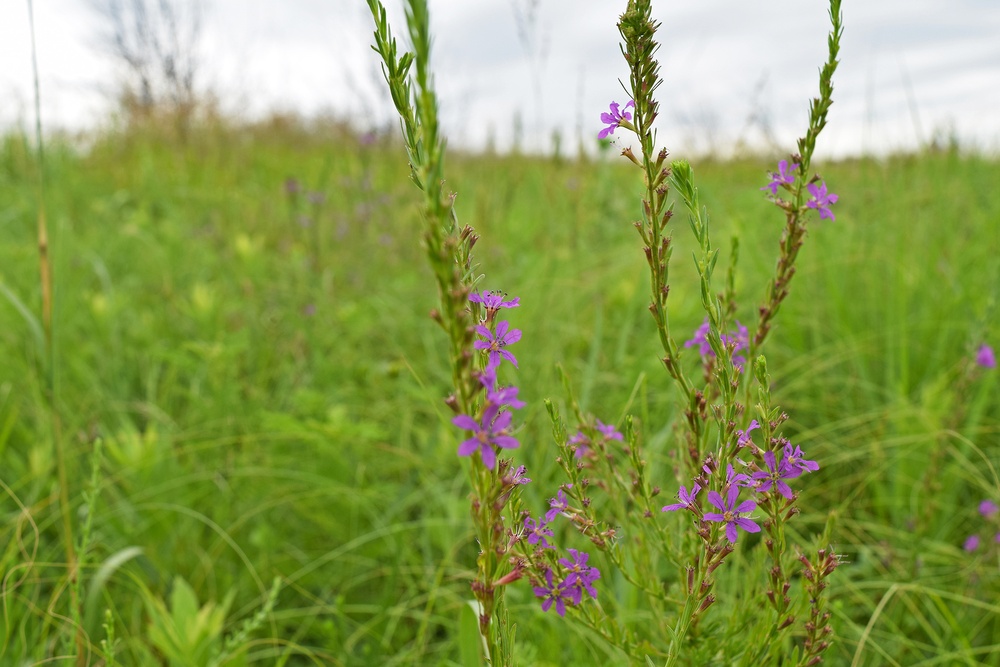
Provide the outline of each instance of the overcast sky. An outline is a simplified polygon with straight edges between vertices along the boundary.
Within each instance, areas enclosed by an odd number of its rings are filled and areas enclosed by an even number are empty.
[[[429,0],[434,38],[433,63],[446,133],[452,142],[481,148],[492,135],[500,149],[512,142],[516,116],[522,120],[524,149],[548,149],[553,130],[558,127],[571,147],[582,133],[589,144],[600,128],[599,116],[611,100],[625,101],[618,79],[627,77],[614,24],[626,1],[586,0],[538,0],[534,21],[523,20],[531,0]],[[830,122],[819,151],[829,157],[912,148],[939,135],[957,135],[964,143],[995,152],[1000,146],[1000,0],[844,0],[845,32]],[[660,141],[676,153],[709,149],[728,150],[739,140],[766,146],[765,126],[770,128],[781,150],[791,150],[804,127],[808,97],[817,94],[817,70],[826,57],[827,6],[818,0],[699,0],[654,2],[655,17],[663,23],[660,33],[662,72]],[[280,109],[312,114],[327,111],[355,119],[359,127],[385,126],[395,121],[370,45],[372,22],[364,0],[205,0],[201,45],[200,85],[217,93],[229,111],[253,116]],[[101,0],[34,0],[44,125],[86,129],[106,117],[116,79],[115,62],[98,49],[102,21],[91,5]],[[27,0],[1,0],[0,5],[0,126],[33,119]],[[403,35],[402,0],[385,0],[397,35]]]

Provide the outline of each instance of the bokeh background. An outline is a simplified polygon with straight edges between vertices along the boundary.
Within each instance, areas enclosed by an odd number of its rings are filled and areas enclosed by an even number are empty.
[[[421,244],[420,204],[370,40],[368,7],[357,1],[38,0],[34,4],[45,153],[36,144],[28,2],[0,6],[0,664],[265,666],[480,665],[473,619],[470,651],[461,642],[477,548],[469,518],[468,460],[455,456],[461,438],[442,399],[452,390],[445,339],[427,315],[438,301]],[[822,467],[802,482],[794,544],[811,549],[833,515],[831,547],[845,559],[828,592],[836,640],[826,659],[832,665],[996,665],[1000,659],[1000,514],[982,513],[983,501],[1000,502],[1000,371],[975,360],[984,344],[1000,350],[997,286],[1000,282],[999,9],[993,2],[848,2],[833,105],[813,166],[839,198],[834,221],[811,221],[794,280],[766,349],[775,402],[790,414],[784,433]],[[562,482],[545,399],[570,412],[557,364],[565,370],[582,410],[619,427],[634,415],[664,505],[680,484],[675,425],[682,417],[647,310],[649,278],[633,220],[640,215],[641,182],[632,166],[596,139],[609,100],[623,101],[616,17],[625,2],[431,1],[434,65],[449,148],[444,171],[461,222],[476,226],[482,286],[522,298],[509,320],[523,331],[514,381],[523,400],[515,461],[530,470],[522,501],[537,514]],[[735,318],[752,326],[775,262],[784,216],[760,190],[804,129],[828,30],[824,2],[658,3],[663,79],[659,141],[677,157],[691,158],[724,274],[738,238]],[[521,665],[624,665],[622,652],[541,608],[527,585],[508,589]],[[672,223],[671,328],[681,343],[703,322],[689,230],[680,211]],[[115,11],[133,29],[137,7],[175,12],[176,29],[134,42],[135,30],[115,31]],[[608,575],[600,595],[633,619],[664,620]],[[719,589],[742,590],[760,549],[738,549]],[[747,606],[733,595],[719,598],[716,620],[739,640]],[[584,538],[565,528],[557,537],[573,548],[590,549]],[[657,576],[676,587],[680,571],[660,560]],[[400,1],[388,8],[396,35],[405,32]],[[655,519],[683,535],[683,517],[658,513]],[[681,361],[698,378],[702,362],[690,351]],[[39,229],[48,230],[48,253],[39,252]],[[783,652],[806,634],[798,625]]]

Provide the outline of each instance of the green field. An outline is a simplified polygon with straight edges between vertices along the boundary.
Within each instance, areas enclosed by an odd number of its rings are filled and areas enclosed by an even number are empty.
[[[182,134],[151,123],[46,144],[44,194],[39,195],[37,158],[23,136],[8,133],[0,142],[0,503],[3,512],[0,664],[107,664],[101,642],[113,628],[117,665],[461,665],[457,629],[475,564],[466,475],[455,452],[460,436],[442,399],[451,390],[445,337],[428,316],[438,297],[420,245],[419,193],[409,182],[405,154],[394,133],[366,145],[344,126],[276,119],[248,127],[206,122]],[[822,466],[802,493],[800,529],[806,540],[837,512],[834,548],[846,557],[831,586],[836,634],[828,665],[1000,665],[1000,555],[989,534],[975,553],[962,550],[966,537],[986,527],[976,508],[983,499],[1000,500],[1000,373],[971,362],[981,342],[999,348],[1000,162],[953,150],[818,165],[839,200],[836,222],[812,222],[791,292],[765,350],[778,404],[792,416],[786,431]],[[510,319],[525,334],[517,349],[524,423],[515,459],[531,471],[526,502],[542,508],[561,480],[543,399],[565,400],[557,363],[570,375],[583,408],[612,423],[635,414],[666,498],[678,485],[669,456],[678,394],[657,359],[662,354],[648,310],[648,271],[632,221],[638,216],[639,182],[625,161],[453,154],[445,165],[461,222],[476,226],[483,285],[522,298]],[[783,218],[760,191],[778,155],[732,161],[693,160],[718,247],[740,237],[738,320],[753,322],[775,259]],[[615,655],[539,608],[528,586],[512,586],[508,597],[524,665],[615,665]],[[670,319],[675,332],[692,331],[703,321],[689,231],[681,220],[675,227]],[[54,298],[51,347],[46,341],[37,238],[42,199],[51,243]],[[83,565],[75,585],[68,574],[67,530]],[[296,196],[285,189],[290,177],[302,184]]]

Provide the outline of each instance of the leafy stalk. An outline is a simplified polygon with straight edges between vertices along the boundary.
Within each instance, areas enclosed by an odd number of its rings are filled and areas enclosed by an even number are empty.
[[[430,71],[430,42],[429,14],[426,0],[407,0],[406,19],[413,51],[399,55],[387,21],[385,9],[378,0],[367,0],[375,22],[373,49],[382,57],[384,75],[399,116],[411,172],[411,179],[423,193],[424,245],[438,288],[439,307],[432,312],[432,317],[445,331],[449,339],[453,392],[445,401],[457,414],[476,414],[476,396],[480,389],[473,355],[474,317],[480,312],[469,308],[469,296],[476,281],[471,251],[478,238],[471,226],[460,227],[454,208],[455,194],[445,194],[443,167],[445,144],[440,135],[437,100]],[[479,627],[488,664],[499,666],[511,665],[513,632],[507,620],[502,587],[496,583],[504,575],[507,564],[502,557],[506,551],[503,512],[505,504],[499,500],[504,491],[499,467],[488,469],[479,457],[472,457],[470,476],[473,489],[472,516],[480,549],[472,590],[479,604]]]

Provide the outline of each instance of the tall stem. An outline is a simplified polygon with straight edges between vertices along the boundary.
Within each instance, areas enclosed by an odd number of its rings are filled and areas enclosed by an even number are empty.
[[[40,93],[32,0],[27,0],[32,61],[35,115],[35,133],[37,156],[37,199],[38,203],[37,232],[39,259],[39,274],[42,299],[42,317],[46,347],[46,382],[45,393],[49,406],[50,427],[56,455],[62,534],[67,563],[70,595],[70,614],[76,628],[77,666],[84,667],[87,663],[86,639],[80,618],[78,570],[74,541],[66,454],[57,402],[57,366],[55,341],[53,329],[53,287],[49,237],[45,209],[44,147],[40,103]]]

